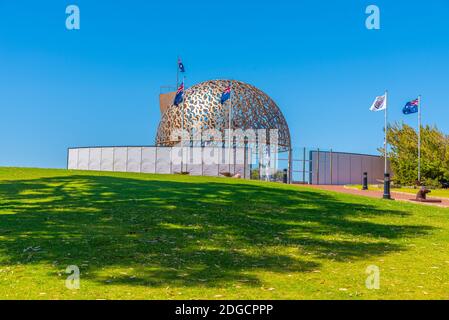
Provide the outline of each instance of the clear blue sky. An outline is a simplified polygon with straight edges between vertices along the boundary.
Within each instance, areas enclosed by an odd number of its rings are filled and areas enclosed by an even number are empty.
[[[390,91],[390,120],[416,124],[416,116],[403,117],[400,110],[407,100],[423,94],[423,119],[426,124],[435,124],[449,134],[449,4],[448,0],[412,1],[399,0],[391,1],[237,1],[105,1],[101,0],[41,1],[0,0],[0,165],[17,166],[65,167],[67,146],[153,144],[159,118],[158,96],[161,85],[174,85],[176,77],[176,61],[178,54],[182,57],[188,73],[187,85],[214,78],[234,78],[253,84],[269,94],[280,106],[289,123],[294,145],[327,148],[341,151],[373,153],[382,145],[383,113],[370,113],[368,109],[374,98],[386,89]],[[68,4],[77,4],[81,11],[81,31],[68,31],[65,27],[65,9]],[[381,31],[367,30],[365,26],[365,8],[370,4],[379,5],[381,12]]]

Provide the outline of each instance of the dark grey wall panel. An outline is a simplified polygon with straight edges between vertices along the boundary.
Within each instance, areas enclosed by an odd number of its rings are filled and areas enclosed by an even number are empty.
[[[363,172],[368,172],[369,183],[377,183],[381,180],[383,180],[384,166],[384,158],[377,156],[345,153],[322,151],[313,151],[310,153],[311,161],[311,178],[312,184],[332,184],[336,185],[355,184],[361,184],[362,182]]]

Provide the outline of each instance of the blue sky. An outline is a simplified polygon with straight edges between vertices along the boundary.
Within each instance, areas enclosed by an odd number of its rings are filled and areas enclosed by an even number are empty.
[[[289,123],[294,147],[318,147],[350,152],[373,153],[382,145],[383,114],[367,111],[375,96],[388,89],[390,93],[390,121],[404,121],[415,126],[416,116],[403,117],[400,110],[407,100],[423,94],[423,120],[425,124],[435,124],[449,134],[449,4],[448,0],[410,1],[263,1],[105,1],[101,0],[41,1],[0,0],[0,165],[15,166],[66,167],[66,147],[94,145],[128,145],[153,144],[159,119],[158,96],[161,85],[174,85],[176,78],[176,59],[180,54],[188,71],[186,84],[191,85],[208,79],[231,78],[251,83],[264,91],[278,103]],[[70,4],[78,5],[81,12],[81,30],[69,31],[65,28],[65,7]],[[372,3],[380,7],[381,13],[381,30],[365,29],[365,8]]]

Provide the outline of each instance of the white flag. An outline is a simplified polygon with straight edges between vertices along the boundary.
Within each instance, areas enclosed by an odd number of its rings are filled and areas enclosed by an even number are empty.
[[[377,97],[370,108],[371,111],[381,111],[386,109],[387,107],[387,102],[386,104],[387,98],[386,100],[386,95],[382,95]]]

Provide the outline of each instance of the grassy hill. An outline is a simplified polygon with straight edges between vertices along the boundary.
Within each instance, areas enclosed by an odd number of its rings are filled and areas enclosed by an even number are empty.
[[[34,169],[0,168],[0,298],[50,299],[338,299],[449,298],[449,210],[413,204],[385,201],[277,184],[218,178]],[[81,271],[81,289],[71,291],[65,287],[66,269],[68,265],[78,265]],[[366,268],[373,264],[380,268],[380,290],[370,290],[365,287]]]

